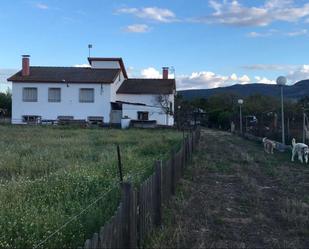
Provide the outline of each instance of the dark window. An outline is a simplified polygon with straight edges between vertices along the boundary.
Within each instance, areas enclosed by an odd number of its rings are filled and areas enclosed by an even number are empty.
[[[94,89],[92,88],[81,88],[79,94],[79,101],[83,103],[93,103],[94,101]]]
[[[26,87],[24,88],[23,89],[23,101],[26,102],[37,102],[38,97],[37,88]]]
[[[48,91],[48,101],[51,102],[60,102],[61,100],[61,88],[49,88]]]
[[[31,124],[35,124],[40,123],[41,119],[41,116],[33,115],[26,115],[22,116],[22,121],[25,123]]]
[[[149,120],[149,113],[147,112],[138,112],[138,120]]]

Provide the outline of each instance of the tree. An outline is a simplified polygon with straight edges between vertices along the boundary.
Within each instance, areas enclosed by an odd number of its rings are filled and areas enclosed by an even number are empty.
[[[168,122],[169,115],[173,115],[173,104],[171,100],[170,99],[169,95],[167,95],[161,94],[156,97],[156,101],[159,105],[162,110],[166,115],[166,125],[170,124]]]
[[[3,116],[11,117],[12,103],[12,95],[8,88],[8,90],[5,93],[1,92],[0,93],[0,114]]]

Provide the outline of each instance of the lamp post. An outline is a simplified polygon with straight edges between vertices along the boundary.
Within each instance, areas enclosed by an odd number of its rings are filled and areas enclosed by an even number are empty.
[[[283,87],[286,85],[287,81],[286,77],[282,76],[279,76],[276,81],[277,85],[279,85],[281,89],[281,113],[282,129],[282,144],[285,145],[285,133],[284,116],[284,110],[283,93]]]
[[[242,106],[244,101],[242,100],[244,99],[238,99],[238,103],[240,108],[240,131],[241,135],[243,132],[243,128],[242,125],[243,127],[242,122]]]

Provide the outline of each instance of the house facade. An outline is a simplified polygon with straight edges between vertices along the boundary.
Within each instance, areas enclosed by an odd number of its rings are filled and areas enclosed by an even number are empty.
[[[172,126],[174,123],[174,96],[176,88],[175,79],[168,79],[168,68],[163,68],[163,79],[132,79],[128,77],[122,58],[88,58],[89,63],[89,67],[36,67],[30,66],[30,60],[29,56],[23,56],[22,61],[22,69],[7,80],[12,82],[12,124],[40,123],[49,122],[65,119],[91,121],[95,120],[107,124],[120,124],[123,118],[135,121],[150,121],[154,122],[158,125],[165,125]]]

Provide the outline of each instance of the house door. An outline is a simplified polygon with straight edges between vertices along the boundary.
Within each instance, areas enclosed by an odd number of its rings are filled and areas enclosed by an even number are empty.
[[[121,122],[122,114],[122,110],[111,110],[110,118],[110,122],[113,124],[120,124]]]

